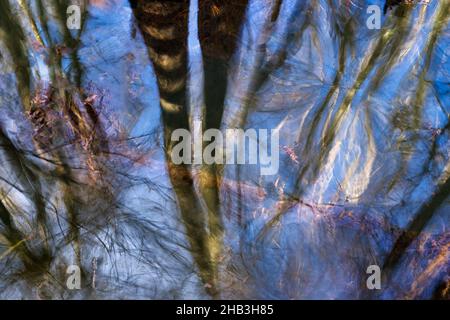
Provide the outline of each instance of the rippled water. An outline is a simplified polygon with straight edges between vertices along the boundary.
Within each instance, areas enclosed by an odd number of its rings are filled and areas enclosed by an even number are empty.
[[[227,165],[215,168],[199,165],[181,167],[170,164],[165,155],[167,128],[176,121],[163,119],[156,76],[143,33],[127,0],[84,1],[81,30],[69,30],[66,25],[68,1],[46,0],[6,0],[0,2],[0,228],[0,297],[33,299],[114,298],[273,298],[277,299],[394,298],[448,298],[450,276],[449,135],[449,1],[432,0],[393,8],[381,17],[381,29],[370,30],[366,25],[368,5],[385,6],[385,1],[310,0],[249,0],[237,44],[223,75],[216,68],[217,86],[227,78],[221,128],[274,129],[280,134],[280,168],[277,175],[260,175],[259,165]],[[199,0],[192,0],[189,8],[188,65],[188,92],[189,120],[191,125],[210,111],[207,91],[215,88],[206,71],[201,42],[202,25],[197,25]],[[366,285],[368,265],[379,265],[382,273],[381,290],[369,290]],[[81,290],[69,290],[66,285],[69,265],[81,267]]]

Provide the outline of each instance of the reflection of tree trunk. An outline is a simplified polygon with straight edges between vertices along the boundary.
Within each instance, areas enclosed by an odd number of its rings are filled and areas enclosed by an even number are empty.
[[[164,138],[170,179],[179,204],[182,219],[184,224],[194,260],[199,270],[200,276],[210,294],[216,295],[216,279],[210,249],[208,245],[208,232],[205,227],[205,217],[194,189],[190,168],[184,164],[177,165],[172,162],[170,155],[174,143],[170,139],[174,130],[179,129],[189,130],[189,122],[187,108],[186,90],[187,70],[187,47],[189,0],[175,1],[150,0],[145,2],[131,1],[140,28],[142,32],[152,61],[158,84],[164,129]]]
[[[213,0],[199,0],[199,12],[198,16],[199,32],[199,38],[202,52],[204,71],[204,99],[205,103],[204,124],[204,129],[220,129],[227,87],[228,66],[231,58],[236,49],[238,39],[240,35],[240,29],[244,18],[248,0],[235,0],[231,1]],[[218,261],[222,248],[223,225],[220,213],[218,172],[219,168],[214,165],[204,165],[201,170],[201,176],[199,186],[208,211],[209,244],[213,265],[217,268]]]
[[[187,62],[187,44],[189,0],[174,2],[153,0],[145,3],[131,1],[140,27],[145,39],[158,81],[165,132],[165,147],[169,155],[172,148],[170,137],[173,131],[180,128],[189,130],[186,96]],[[211,0],[199,0],[199,36],[203,54],[205,82],[204,90],[205,100],[204,129],[214,128],[219,129],[222,117],[227,86],[227,71],[229,61],[236,48],[236,43],[244,16],[248,0],[225,1]],[[219,195],[216,165],[203,166],[199,187],[207,210],[207,218],[204,214],[194,190],[191,174],[187,166],[173,164],[168,156],[168,162],[170,178],[177,196],[196,264],[199,268],[203,282],[211,288],[210,292],[214,293],[217,279],[217,266],[222,245],[222,236],[223,230],[219,207]]]

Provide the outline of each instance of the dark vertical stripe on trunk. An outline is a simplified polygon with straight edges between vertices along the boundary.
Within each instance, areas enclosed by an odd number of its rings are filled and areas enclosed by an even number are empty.
[[[170,148],[170,136],[173,130],[180,128],[189,129],[186,101],[187,57],[187,45],[189,2],[188,0],[169,1],[165,0],[150,0],[148,1],[132,1],[132,6],[139,26],[141,30],[152,61],[157,79],[160,96],[160,101],[165,129],[165,135],[166,147]]]

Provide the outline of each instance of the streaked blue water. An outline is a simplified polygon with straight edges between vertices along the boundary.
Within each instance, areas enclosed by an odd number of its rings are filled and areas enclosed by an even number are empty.
[[[448,189],[449,167],[449,3],[436,0],[410,7],[403,19],[390,12],[382,16],[380,31],[366,28],[368,4],[384,5],[384,1],[284,0],[277,24],[269,24],[270,1],[251,0],[237,51],[230,66],[222,128],[276,129],[280,135],[280,172],[274,176],[260,176],[258,166],[225,166],[221,187],[221,211],[225,226],[219,279],[220,298],[328,299],[347,298],[435,298],[437,287],[449,282],[450,252]],[[15,1],[9,1],[25,38],[9,40],[5,34],[16,30],[0,27],[0,124],[2,129],[0,180],[1,199],[37,260],[45,262],[31,275],[22,255],[8,235],[4,221],[0,220],[0,298],[209,298],[193,261],[165,163],[158,89],[152,66],[139,30],[133,37],[134,18],[126,0],[91,2],[76,51],[69,49],[56,13],[40,21],[37,4],[29,6],[44,43],[40,45],[26,11]],[[77,93],[77,72],[87,96],[94,96],[103,138],[96,138],[102,152],[95,152],[92,141],[76,133],[57,101],[49,107],[48,127],[55,128],[51,151],[33,142],[36,135],[17,74],[28,66],[15,64],[10,43],[18,43],[30,61],[30,98],[39,96],[39,89],[50,87]],[[192,2],[190,15],[189,56],[189,84],[191,121],[201,118],[203,105],[202,64],[196,19],[197,0]],[[64,286],[66,265],[80,264],[84,271],[82,291],[70,291]],[[382,290],[366,289],[367,266],[375,264],[382,267]],[[406,229],[412,238],[401,251],[393,250]],[[58,67],[51,52],[58,45],[64,48]],[[197,187],[200,167],[192,167]],[[388,261],[396,251],[397,260],[392,265]],[[48,262],[39,253],[50,251]],[[41,1],[49,11],[52,1]],[[46,219],[39,218],[39,210],[44,210]],[[268,76],[261,82],[257,81],[263,72]],[[48,23],[48,39],[42,21]],[[70,169],[61,169],[59,163],[66,163]],[[424,211],[433,211],[423,219]],[[79,58],[79,71],[74,57]]]

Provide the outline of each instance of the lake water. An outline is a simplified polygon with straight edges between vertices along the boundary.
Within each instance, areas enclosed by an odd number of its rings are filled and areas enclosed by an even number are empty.
[[[385,0],[283,0],[275,23],[269,17],[275,1],[249,0],[237,47],[228,64],[227,87],[220,129],[234,128],[275,130],[279,135],[279,169],[276,175],[261,175],[259,165],[221,165],[216,214],[224,233],[214,231],[208,219],[208,198],[203,195],[206,168],[201,165],[189,166],[193,189],[176,192],[165,154],[164,130],[156,75],[144,40],[127,0],[84,1],[81,30],[68,30],[66,10],[70,2],[46,0],[27,1],[5,0],[0,3],[0,216],[0,297],[33,299],[118,298],[159,298],[370,299],[427,299],[448,294],[450,259],[450,212],[449,69],[449,1],[430,0],[381,13],[381,29],[368,29],[368,5],[385,6]],[[189,9],[188,64],[189,123],[202,119],[205,107],[203,62],[197,22],[198,1],[192,0]],[[204,217],[197,232],[188,226],[186,216],[193,196],[198,197]],[[201,246],[214,257],[213,266],[203,267],[198,254],[193,254],[193,244],[200,233],[206,235]],[[66,270],[72,264],[81,269],[81,290],[68,290]],[[366,285],[369,265],[379,265],[381,273],[381,290],[369,290]]]

